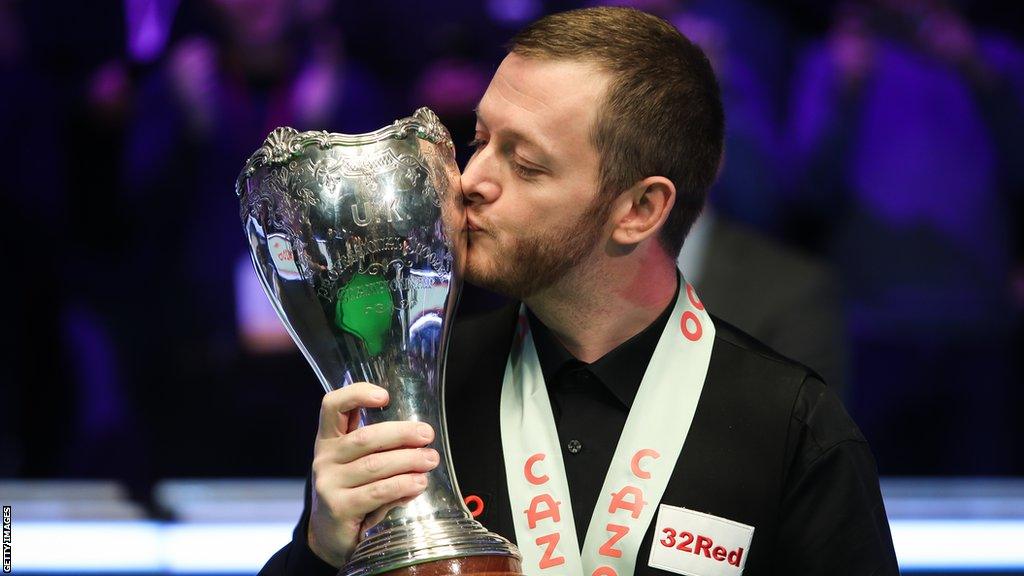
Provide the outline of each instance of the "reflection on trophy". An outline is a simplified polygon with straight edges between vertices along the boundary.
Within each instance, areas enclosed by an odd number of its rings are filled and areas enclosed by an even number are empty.
[[[427,421],[438,433],[441,464],[429,474],[426,492],[404,505],[390,509],[380,522],[363,530],[360,543],[341,573],[347,576],[382,574],[516,574],[520,572],[518,551],[509,541],[484,529],[467,511],[453,475],[443,417],[443,379],[446,348],[462,278],[466,242],[459,176],[450,135],[432,111],[422,107],[412,116],[369,134],[348,135],[277,128],[249,159],[235,187],[241,202],[241,217],[258,276],[276,311],[327,391],[358,381],[369,381],[387,389],[392,400],[386,408],[364,410],[362,425],[395,420]]]

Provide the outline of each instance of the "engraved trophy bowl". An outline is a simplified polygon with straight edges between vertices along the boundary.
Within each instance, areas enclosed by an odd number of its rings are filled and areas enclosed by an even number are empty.
[[[428,422],[438,433],[435,445],[442,463],[429,473],[426,492],[402,506],[391,508],[376,525],[364,526],[359,545],[340,574],[355,576],[379,574],[512,574],[520,572],[518,550],[509,541],[484,529],[467,511],[453,475],[444,420],[443,377],[452,316],[460,291],[466,246],[465,223],[459,175],[450,134],[431,110],[421,107],[414,115],[368,134],[350,135],[276,128],[247,162],[236,183],[242,222],[258,278],[284,324],[327,392],[360,380],[378,384],[390,392],[388,407],[363,410],[361,425],[400,420]]]

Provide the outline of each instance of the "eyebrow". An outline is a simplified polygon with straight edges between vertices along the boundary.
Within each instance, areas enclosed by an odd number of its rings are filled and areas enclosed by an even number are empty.
[[[504,129],[497,132],[506,139],[516,143],[522,143],[535,150],[539,156],[534,163],[540,163],[550,168],[553,163],[553,155],[548,152],[548,150],[528,135],[518,130],[512,129]],[[486,122],[482,119],[479,109],[479,104],[473,110],[476,115],[477,120],[486,127]]]

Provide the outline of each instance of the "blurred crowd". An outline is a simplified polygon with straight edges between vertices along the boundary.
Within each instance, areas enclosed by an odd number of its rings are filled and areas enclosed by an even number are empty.
[[[232,184],[245,160],[275,126],[357,133],[376,129],[425,105],[436,110],[453,133],[463,165],[474,122],[472,112],[515,29],[546,12],[588,5],[583,2],[524,0],[353,3],[322,0],[99,0],[81,4],[0,0],[0,134],[8,247],[18,245],[25,259],[7,251],[9,319],[3,366],[0,477],[119,478],[141,495],[158,478],[198,476],[300,476],[307,468],[322,390],[304,360],[277,328],[249,266]],[[995,2],[964,5],[946,0],[871,0],[777,4],[747,0],[638,0],[624,3],[661,15],[705,49],[719,75],[727,113],[726,157],[707,212],[680,260],[715,313],[819,371],[841,394],[874,448],[882,475],[1024,474],[1024,424],[1016,414],[1024,399],[1020,350],[1024,350],[1024,167],[1017,144],[1024,138],[1024,54],[1022,14],[1002,11]]]

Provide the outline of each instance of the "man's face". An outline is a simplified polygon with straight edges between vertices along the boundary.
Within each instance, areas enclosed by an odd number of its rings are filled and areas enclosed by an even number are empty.
[[[461,175],[469,223],[469,243],[466,280],[522,300],[553,284],[592,255],[603,237],[610,204],[606,199],[598,200],[599,156],[591,143],[590,132],[607,84],[607,75],[591,65],[576,62],[527,59],[511,53],[500,65],[478,106],[475,139],[477,149]]]

